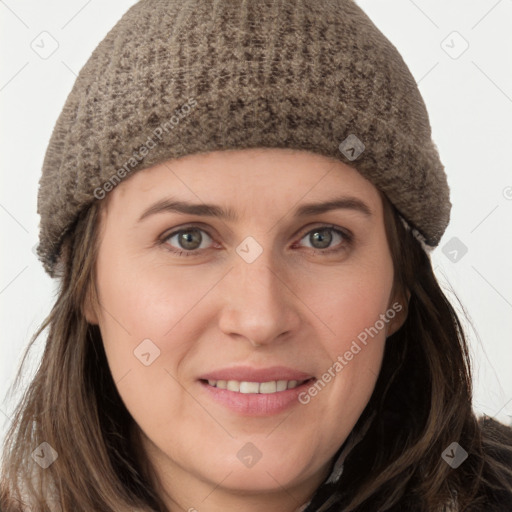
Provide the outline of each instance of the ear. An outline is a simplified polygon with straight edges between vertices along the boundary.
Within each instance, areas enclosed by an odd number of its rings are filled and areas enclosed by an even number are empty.
[[[88,287],[84,303],[82,306],[82,312],[86,320],[90,324],[97,325],[99,324],[98,315],[95,307],[98,303],[97,296],[97,291],[95,287],[94,282],[88,286]]]
[[[87,304],[83,306],[83,313],[86,320],[89,324],[97,325],[99,324],[97,316],[93,308],[92,308],[90,303]]]
[[[395,316],[391,319],[387,325],[386,338],[390,336],[399,330],[402,326],[407,318],[409,306],[409,302],[411,294],[409,290],[405,290],[405,293],[395,295],[389,305],[389,309],[395,312]]]

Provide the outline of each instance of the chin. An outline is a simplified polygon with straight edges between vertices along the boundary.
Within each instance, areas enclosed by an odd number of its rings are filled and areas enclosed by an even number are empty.
[[[233,468],[227,472],[232,471],[230,475],[222,482],[222,486],[234,493],[252,493],[256,494],[278,492],[282,492],[283,487],[288,487],[296,484],[297,476],[295,472],[292,474],[287,474],[273,465],[267,467],[245,469]],[[216,473],[214,481],[218,482],[220,477]]]
[[[243,463],[236,458],[228,463],[216,467],[213,471],[209,472],[209,479],[217,483],[222,482],[222,487],[229,489],[233,492],[259,493],[266,492],[282,491],[283,487],[295,486],[300,484],[308,476],[304,473],[309,470],[310,466],[306,464],[302,466],[295,463],[291,465],[290,460],[286,460],[286,456],[283,457],[269,454],[264,461],[264,456],[251,467],[245,467]]]

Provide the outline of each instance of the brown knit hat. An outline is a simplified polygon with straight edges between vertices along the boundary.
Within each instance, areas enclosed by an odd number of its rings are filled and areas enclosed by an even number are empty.
[[[77,78],[51,136],[39,185],[40,242],[37,251],[46,271],[54,278],[63,238],[73,228],[78,214],[136,171],[189,154],[218,150],[257,147],[283,147],[307,150],[340,160],[354,167],[390,199],[427,251],[438,244],[449,221],[451,206],[446,176],[431,134],[427,111],[414,79],[397,50],[352,0],[248,0],[142,0],[129,9],[94,51]]]

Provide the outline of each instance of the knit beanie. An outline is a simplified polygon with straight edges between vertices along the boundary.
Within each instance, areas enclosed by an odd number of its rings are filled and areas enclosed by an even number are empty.
[[[55,277],[63,239],[72,231],[79,215],[95,201],[101,201],[116,185],[136,172],[175,157],[218,150],[262,147],[303,149],[333,158],[352,166],[386,195],[427,252],[437,246],[449,221],[451,206],[447,179],[433,140],[426,107],[413,77],[398,51],[353,0],[142,0],[131,7],[101,41],[79,73],[51,135],[44,161],[39,187],[40,241],[36,252],[50,276]]]

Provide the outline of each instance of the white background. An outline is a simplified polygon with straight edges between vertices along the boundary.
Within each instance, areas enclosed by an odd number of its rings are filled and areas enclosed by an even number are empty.
[[[434,138],[447,172],[453,206],[450,225],[432,257],[439,278],[450,297],[453,288],[467,311],[477,332],[469,331],[475,372],[475,409],[510,424],[512,420],[512,351],[511,346],[512,310],[512,175],[510,152],[512,141],[512,0],[392,0],[358,0],[359,5],[398,49],[414,75],[429,111]],[[33,251],[38,235],[37,190],[43,159],[51,132],[77,74],[95,47],[134,1],[66,0],[34,1],[0,0],[0,40],[3,51],[0,72],[1,165],[0,210],[1,247],[0,280],[0,441],[7,426],[14,402],[7,394],[24,349],[35,330],[49,312],[55,298],[56,284],[44,272]],[[44,341],[41,337],[30,357],[32,372],[36,369]],[[47,51],[58,44],[56,51],[43,60],[32,47],[44,45]],[[466,254],[449,252],[448,242],[466,245]],[[25,374],[24,383],[29,381],[31,374]]]

